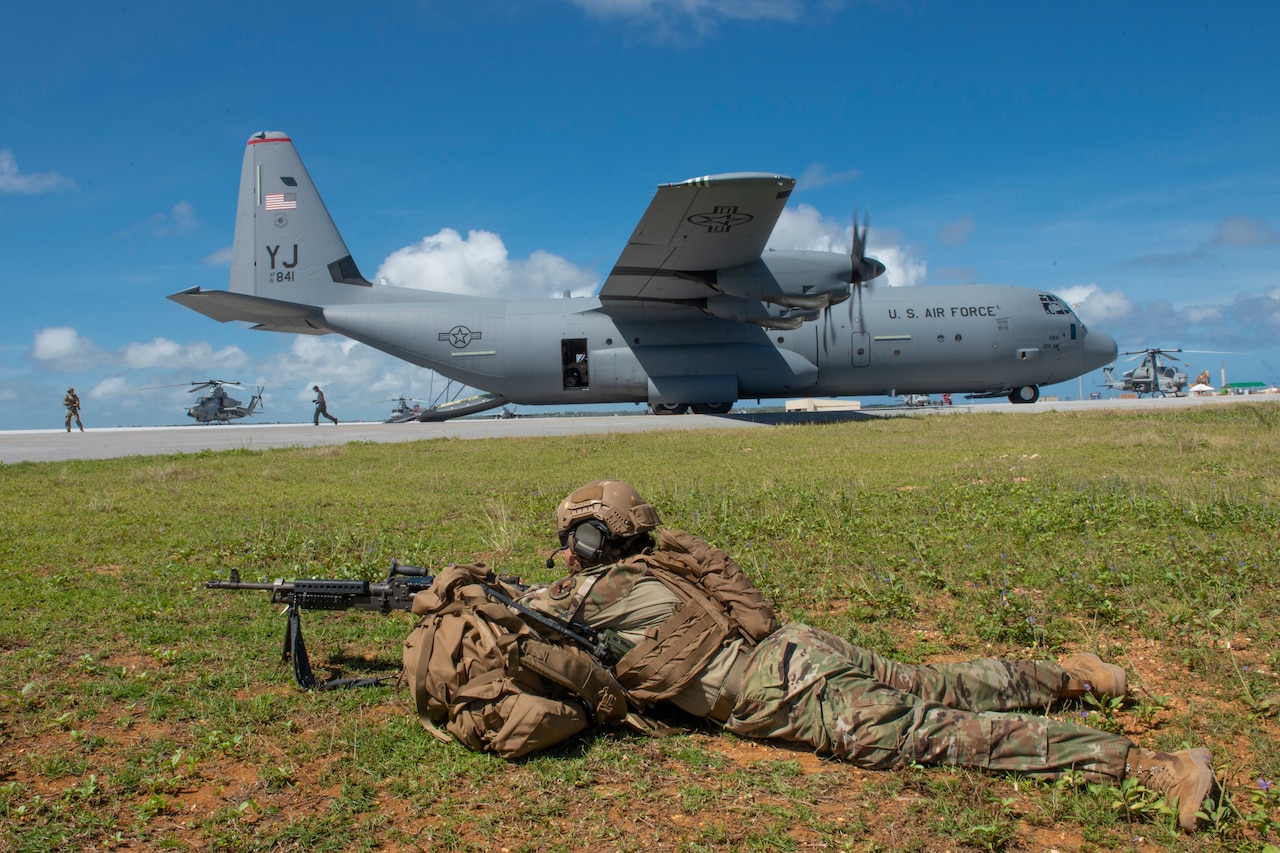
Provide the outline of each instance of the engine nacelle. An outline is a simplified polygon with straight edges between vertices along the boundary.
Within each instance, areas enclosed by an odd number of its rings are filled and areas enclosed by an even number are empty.
[[[791,330],[798,328],[806,322],[817,319],[820,310],[799,310],[767,304],[765,302],[723,294],[716,294],[705,299],[703,309],[708,315],[723,319],[749,323],[768,329]]]
[[[722,293],[785,308],[813,312],[839,303],[849,298],[853,262],[849,256],[830,252],[769,250],[757,262],[717,271],[716,286]]]

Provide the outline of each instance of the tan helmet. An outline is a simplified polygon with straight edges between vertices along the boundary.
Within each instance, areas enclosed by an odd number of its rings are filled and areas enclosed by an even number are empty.
[[[603,479],[591,482],[576,489],[556,508],[556,529],[563,543],[573,528],[588,519],[594,519],[607,527],[610,540],[628,538],[654,529],[661,522],[655,510],[631,485],[623,481]]]

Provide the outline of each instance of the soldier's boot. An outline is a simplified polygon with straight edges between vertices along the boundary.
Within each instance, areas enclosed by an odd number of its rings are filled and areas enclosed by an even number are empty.
[[[1143,786],[1162,795],[1178,811],[1179,823],[1184,831],[1191,833],[1203,827],[1205,821],[1197,816],[1207,798],[1216,802],[1219,790],[1212,768],[1211,754],[1204,748],[1168,753],[1135,748],[1130,751],[1126,767],[1126,778],[1133,777]]]
[[[1097,655],[1086,653],[1068,656],[1059,663],[1066,670],[1070,679],[1068,684],[1063,690],[1060,697],[1065,699],[1078,698],[1086,694],[1091,694],[1101,699],[1113,697],[1124,697],[1127,693],[1127,674],[1122,667],[1104,662]]]

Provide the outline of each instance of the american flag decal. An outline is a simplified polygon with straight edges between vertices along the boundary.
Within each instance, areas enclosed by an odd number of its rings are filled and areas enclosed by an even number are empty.
[[[297,205],[296,198],[296,193],[269,193],[264,196],[264,207],[266,211],[277,210],[285,210],[296,209]]]

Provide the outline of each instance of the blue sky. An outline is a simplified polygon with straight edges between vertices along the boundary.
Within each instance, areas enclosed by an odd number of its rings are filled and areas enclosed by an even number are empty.
[[[870,253],[886,263],[890,285],[986,282],[1044,287],[1073,302],[1085,323],[1114,335],[1122,351],[1155,345],[1241,354],[1186,356],[1191,374],[1280,383],[1280,64],[1275,47],[1280,5],[1272,3],[1011,3],[943,0],[564,0],[350,3],[327,2],[110,4],[9,0],[0,63],[0,244],[8,308],[0,314],[0,429],[60,428],[62,393],[76,386],[88,427],[181,423],[192,396],[184,388],[140,389],[213,377],[267,385],[266,421],[310,418],[311,384],[320,383],[340,419],[381,418],[390,413],[386,398],[440,391],[431,374],[341,338],[285,336],[214,322],[164,298],[190,286],[226,289],[240,163],[246,139],[257,130],[283,130],[291,135],[363,272],[391,281],[427,276],[435,289],[492,294],[591,292],[612,265],[658,184],[727,171],[770,171],[801,180],[772,242],[778,247],[847,247],[852,209],[871,211]],[[1044,392],[1077,397],[1082,384],[1073,381]]]

